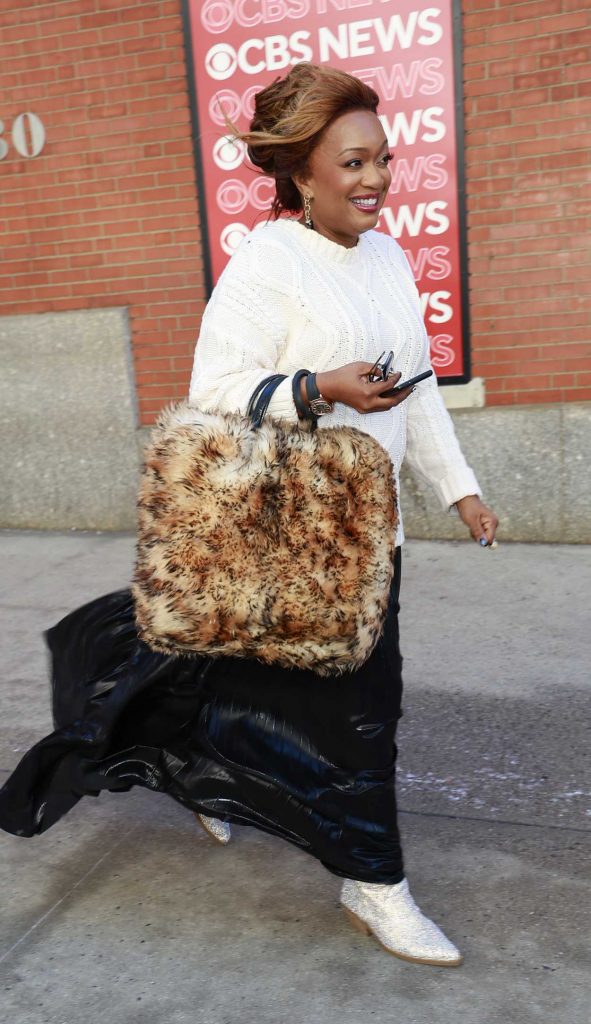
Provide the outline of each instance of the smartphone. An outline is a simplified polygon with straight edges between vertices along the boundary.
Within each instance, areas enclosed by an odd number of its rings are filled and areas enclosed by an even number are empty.
[[[419,382],[433,375],[433,370],[429,369],[410,379],[399,383],[392,388],[384,392],[380,392],[380,397],[390,397],[409,387],[413,386]]]

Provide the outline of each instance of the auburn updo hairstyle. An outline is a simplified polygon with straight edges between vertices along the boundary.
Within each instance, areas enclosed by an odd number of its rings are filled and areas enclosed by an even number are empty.
[[[270,213],[276,218],[284,211],[301,211],[303,198],[293,180],[294,174],[305,178],[310,171],[310,157],[325,131],[336,118],[351,110],[366,109],[376,113],[379,101],[378,94],[370,87],[352,75],[336,69],[307,62],[302,62],[295,65],[283,79],[279,78],[258,93],[255,98],[255,113],[248,132],[241,132],[226,116],[226,121],[233,138],[246,143],[249,161],[275,180],[276,194]]]

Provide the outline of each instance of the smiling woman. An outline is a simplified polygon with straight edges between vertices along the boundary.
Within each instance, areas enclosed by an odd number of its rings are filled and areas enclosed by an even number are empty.
[[[309,159],[307,172],[294,175],[294,179],[304,196],[309,195],[311,206],[311,217],[314,229],[325,236],[347,247],[356,246],[360,232],[375,227],[391,181],[391,176],[388,164],[392,158],[383,129],[376,114],[369,110],[353,110],[342,114],[327,129]]]
[[[333,67],[302,63],[256,95],[254,119],[245,133],[226,120],[234,137],[246,144],[251,162],[275,180],[276,193],[268,221],[247,235],[220,279],[207,308],[195,356],[190,399],[199,407],[239,408],[265,371],[282,371],[288,376],[273,395],[268,412],[279,418],[321,416],[320,425],[353,425],[377,438],[391,455],[396,477],[407,445],[415,466],[438,490],[444,508],[455,504],[475,539],[493,540],[497,518],[480,501],[478,485],[461,452],[429,364],[429,345],[413,275],[397,241],[374,230],[391,183],[389,143],[377,113],[379,97],[367,84]],[[353,772],[352,793],[370,765],[385,773],[355,812],[339,785],[324,791],[330,808],[321,828],[336,837],[329,857],[321,858],[330,871],[346,875],[340,900],[356,925],[375,934],[389,952],[410,960],[449,966],[461,963],[459,951],[414,905],[405,877],[395,816],[394,769],[396,749],[394,740],[402,687],[397,621],[391,634],[383,636],[383,667],[376,662],[366,674],[353,674],[349,694],[340,689],[336,703],[323,705],[325,694],[302,689],[295,718],[293,704],[282,701],[280,724],[271,712],[267,729],[276,734],[287,723],[298,731],[306,749],[315,724],[325,723],[319,759],[335,762],[333,743],[341,744],[335,763]],[[392,348],[396,362],[391,384],[407,377],[423,378],[415,397],[412,387],[386,392],[383,381],[370,374],[378,352]],[[286,756],[283,774],[290,794],[301,769]],[[305,785],[297,794],[316,815],[319,805]],[[392,609],[395,620],[401,564],[398,560]],[[294,676],[284,682],[293,696]],[[322,829],[316,824],[312,852]],[[316,372],[295,369],[314,365]]]
[[[248,132],[241,132],[229,119],[225,119],[234,137],[246,143],[249,157],[255,165],[275,179],[277,193],[271,210],[276,217],[284,212],[302,212],[306,195],[314,205],[314,227],[320,233],[343,245],[354,246],[360,232],[374,226],[391,180],[388,166],[391,156],[384,131],[377,116],[379,95],[362,81],[336,69],[302,62],[294,66],[289,75],[258,93],[255,100],[255,114]],[[353,217],[352,199],[362,214],[362,221]],[[371,209],[361,205],[358,199],[367,199]],[[343,223],[344,214],[352,221]]]

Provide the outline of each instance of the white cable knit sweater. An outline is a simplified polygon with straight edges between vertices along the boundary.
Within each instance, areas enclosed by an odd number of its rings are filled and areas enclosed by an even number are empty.
[[[291,375],[299,368],[323,372],[357,360],[372,362],[384,351],[394,350],[393,366],[405,380],[430,367],[428,338],[421,313],[417,288],[404,251],[394,239],[372,229],[362,234],[355,248],[346,248],[305,227],[293,218],[259,224],[242,242],[222,274],[206,307],[196,348],[189,400],[205,411],[244,412],[255,385],[275,370],[288,375],[273,395],[268,415],[298,421],[293,399]],[[318,421],[319,426],[350,425],[373,435],[391,456],[397,479],[403,458],[432,486],[446,510],[464,495],[481,493],[475,477],[463,456],[434,377],[422,382],[408,399],[392,410],[364,415],[341,403]],[[401,521],[396,543],[404,541]]]

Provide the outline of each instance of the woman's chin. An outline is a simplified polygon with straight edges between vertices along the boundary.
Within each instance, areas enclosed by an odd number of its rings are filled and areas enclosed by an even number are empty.
[[[379,211],[371,214],[356,218],[356,221],[354,227],[355,232],[359,234],[375,228],[379,219]]]
[[[369,211],[362,210],[358,208],[353,209],[353,215],[350,221],[356,231],[361,232],[374,228],[378,222],[381,210],[381,205],[377,209]]]

